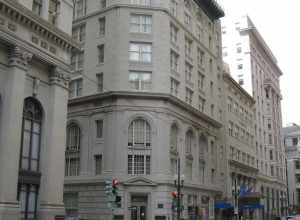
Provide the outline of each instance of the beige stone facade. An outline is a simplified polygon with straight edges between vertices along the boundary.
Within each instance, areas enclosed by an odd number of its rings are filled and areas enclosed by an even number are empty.
[[[227,18],[222,25],[223,51],[224,62],[229,64],[231,73],[234,79],[254,98],[255,102],[254,132],[255,136],[255,150],[257,157],[256,165],[259,170],[257,185],[257,190],[261,192],[265,199],[263,201],[265,207],[262,211],[262,215],[265,219],[269,219],[273,216],[286,214],[287,205],[285,159],[285,152],[281,132],[282,127],[281,104],[280,78],[282,74],[275,57],[265,41],[251,20],[248,16],[244,16],[237,18]]]
[[[82,42],[82,52],[73,55],[72,62],[75,74],[70,85],[70,97],[67,129],[70,139],[67,145],[66,158],[65,201],[69,216],[74,216],[84,219],[107,219],[114,215],[116,219],[171,219],[175,214],[173,209],[171,192],[175,190],[174,183],[177,159],[181,157],[181,174],[184,174],[183,218],[199,215],[205,220],[214,219],[214,203],[216,195],[220,197],[225,176],[225,150],[219,135],[221,124],[222,108],[219,104],[221,97],[222,67],[219,17],[224,14],[214,1],[208,1],[209,7],[200,1],[188,0],[162,0],[142,1],[119,0],[115,1],[80,1],[75,9],[75,20],[73,25],[74,37]],[[121,182],[120,187],[121,205],[112,212],[108,207],[108,200],[104,190],[104,180],[116,178]]]
[[[65,134],[68,92],[68,80],[70,69],[69,63],[71,49],[78,47],[69,36],[71,32],[70,26],[72,19],[72,1],[50,1],[46,0],[36,1],[29,0],[23,1],[1,0],[0,5],[0,131],[0,220],[38,219],[43,220],[57,219],[64,216],[63,191],[63,177]]]

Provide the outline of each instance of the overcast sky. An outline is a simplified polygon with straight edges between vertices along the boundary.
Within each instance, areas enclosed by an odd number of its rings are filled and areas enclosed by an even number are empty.
[[[278,64],[284,74],[281,78],[281,90],[283,98],[282,103],[282,110],[283,126],[293,122],[300,125],[300,73],[299,69],[300,63],[300,18],[299,14],[300,4],[300,0],[221,0],[217,0],[221,5],[228,16],[235,16],[241,14],[248,14],[272,51],[278,61]]]

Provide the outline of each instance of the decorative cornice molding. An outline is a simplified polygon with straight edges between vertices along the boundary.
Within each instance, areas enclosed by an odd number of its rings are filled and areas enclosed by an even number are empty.
[[[67,89],[68,89],[68,83],[70,79],[69,74],[69,73],[62,69],[58,67],[53,67],[53,69],[52,69],[49,77],[50,81],[50,85],[58,85],[63,87]]]
[[[33,56],[33,54],[17,46],[12,46],[14,47],[11,47],[9,52],[8,59],[8,65],[12,67],[13,66],[15,66],[23,69],[27,71],[28,67],[28,64],[31,60]]]
[[[31,29],[36,33],[37,32],[51,40],[61,47],[68,50],[74,49],[80,49],[79,44],[75,41],[66,33],[62,31],[45,20],[38,16],[33,13],[25,7],[16,1],[8,0],[0,0],[0,8],[1,14],[10,17],[12,20],[25,25]]]
[[[137,99],[154,100],[164,100],[177,106],[184,109],[194,115],[200,118],[211,127],[206,130],[205,128],[205,131],[209,131],[215,133],[212,129],[218,129],[222,127],[223,125],[219,122],[204,113],[201,112],[192,106],[188,104],[176,97],[169,94],[164,93],[144,92],[119,91],[110,91],[108,92],[100,93],[88,96],[84,96],[76,98],[71,99],[68,104],[70,107],[72,106],[84,104],[84,103],[108,99],[119,98]],[[212,135],[211,132],[210,135]]]

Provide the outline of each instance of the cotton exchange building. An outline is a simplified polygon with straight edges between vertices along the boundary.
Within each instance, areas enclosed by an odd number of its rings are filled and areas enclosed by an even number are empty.
[[[72,6],[71,1],[50,1],[46,0],[38,1],[27,0],[23,1],[0,0],[0,220],[41,219],[58,219],[65,214],[63,202],[64,155],[65,133],[67,110],[69,66],[71,49],[77,47],[70,37],[72,16]],[[60,14],[54,12],[61,10]],[[63,15],[64,22],[61,21]]]

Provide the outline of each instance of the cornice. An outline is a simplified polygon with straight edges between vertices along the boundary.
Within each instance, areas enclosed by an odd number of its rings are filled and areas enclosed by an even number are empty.
[[[52,41],[57,45],[67,50],[76,49],[80,49],[79,44],[75,41],[67,34],[40,17],[36,15],[18,2],[14,0],[0,0],[0,14],[8,16],[11,19],[28,27],[35,32],[39,33],[43,36]]]
[[[68,105],[71,106],[80,105],[85,103],[94,101],[98,101],[102,99],[126,98],[131,99],[135,98],[138,99],[146,99],[144,100],[154,99],[158,100],[159,99],[164,100],[173,104],[183,109],[200,118],[205,122],[210,124],[211,125],[216,128],[221,128],[222,124],[214,119],[203,113],[198,110],[192,106],[177,98],[169,94],[161,93],[138,92],[122,91],[110,91],[112,92],[107,92],[86,96],[76,98],[69,100],[69,101]]]
[[[198,5],[205,13],[210,19],[215,20],[216,20],[225,16],[225,14],[223,10],[218,3],[214,0],[194,0]]]

